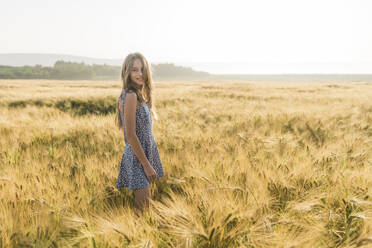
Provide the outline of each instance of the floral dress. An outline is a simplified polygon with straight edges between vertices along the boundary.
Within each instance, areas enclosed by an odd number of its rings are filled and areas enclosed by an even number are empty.
[[[131,190],[143,188],[150,185],[143,168],[142,165],[133,151],[127,140],[124,115],[124,108],[121,110],[120,115],[123,125],[123,132],[125,144],[124,150],[121,161],[116,186],[118,188],[126,187]],[[163,177],[164,173],[157,146],[154,138],[152,124],[152,115],[147,103],[139,104],[139,106],[136,111],[136,134],[147,158],[157,174],[157,178]],[[127,91],[123,90],[119,98],[119,103],[124,107],[126,92]]]

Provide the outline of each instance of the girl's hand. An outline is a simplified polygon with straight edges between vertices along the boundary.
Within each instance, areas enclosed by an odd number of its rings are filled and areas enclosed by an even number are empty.
[[[150,164],[148,167],[147,165],[144,169],[144,171],[148,180],[150,183],[157,177],[157,173],[156,172]]]

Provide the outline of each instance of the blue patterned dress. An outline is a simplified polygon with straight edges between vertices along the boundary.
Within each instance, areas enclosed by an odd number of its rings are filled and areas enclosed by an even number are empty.
[[[121,110],[120,115],[123,125],[123,130],[125,145],[122,157],[117,180],[116,187],[119,188],[127,187],[131,190],[143,188],[150,185],[143,168],[142,165],[133,151],[126,137],[126,130],[125,125],[124,114]],[[136,134],[141,144],[147,158],[157,174],[157,178],[163,177],[164,173],[157,146],[154,138],[152,124],[152,117],[150,109],[146,103],[140,104],[138,102],[139,106],[136,112]],[[119,98],[119,104],[124,105],[126,93],[124,89]]]

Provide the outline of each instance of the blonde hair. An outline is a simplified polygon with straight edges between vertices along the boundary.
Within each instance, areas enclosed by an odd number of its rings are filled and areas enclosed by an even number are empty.
[[[149,107],[152,114],[156,120],[158,119],[153,105],[152,90],[153,89],[152,85],[151,66],[146,59],[141,53],[137,52],[128,54],[123,63],[121,73],[122,91],[125,90],[126,92],[131,91],[135,92],[137,96],[137,102],[141,104],[146,102]],[[141,61],[143,68],[142,72],[144,83],[142,86],[135,84],[130,78],[130,72],[132,71],[133,65],[135,59],[139,59]],[[123,128],[122,120],[120,116],[119,104],[119,100],[118,98],[116,116],[115,121],[116,125],[119,129]],[[138,109],[138,103],[136,107]]]

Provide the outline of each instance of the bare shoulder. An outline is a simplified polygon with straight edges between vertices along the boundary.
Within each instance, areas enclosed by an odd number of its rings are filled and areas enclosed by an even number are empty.
[[[137,103],[137,96],[135,92],[127,92],[126,94],[125,101],[125,105],[126,105],[128,109],[136,109]]]
[[[124,94],[127,96],[136,96],[136,93],[133,91],[126,91],[128,92]]]

